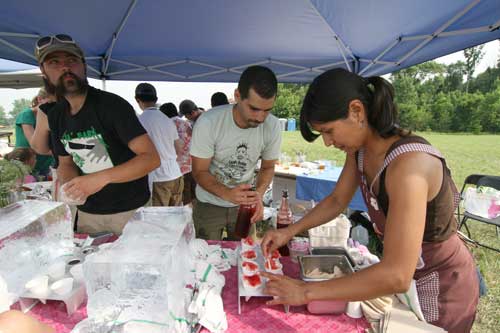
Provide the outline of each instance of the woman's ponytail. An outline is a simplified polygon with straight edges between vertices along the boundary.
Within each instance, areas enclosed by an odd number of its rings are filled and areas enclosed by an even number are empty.
[[[372,93],[372,97],[370,105],[369,105],[368,120],[370,124],[378,133],[382,137],[386,138],[395,135],[399,135],[404,136],[409,134],[409,132],[400,128],[399,126],[398,109],[394,101],[394,88],[388,81],[381,77],[373,76],[366,79],[369,88]]]

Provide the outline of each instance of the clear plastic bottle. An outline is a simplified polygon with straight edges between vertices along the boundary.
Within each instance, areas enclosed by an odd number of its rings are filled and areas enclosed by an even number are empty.
[[[292,213],[289,206],[288,197],[288,190],[284,189],[282,192],[282,197],[280,207],[278,212],[277,221],[277,227],[278,229],[287,227],[293,223],[293,218]],[[280,246],[279,251],[282,256],[289,256],[289,250],[287,245],[285,245],[281,247]]]
[[[357,225],[351,229],[351,238],[361,244],[367,246],[369,242],[369,237],[368,230],[361,225]]]

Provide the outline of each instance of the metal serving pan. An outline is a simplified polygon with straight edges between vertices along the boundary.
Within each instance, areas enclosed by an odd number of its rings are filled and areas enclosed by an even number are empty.
[[[345,255],[308,255],[304,256],[298,257],[300,268],[300,273],[302,281],[307,281],[311,282],[316,281],[323,281],[328,279],[320,278],[312,278],[308,277],[306,273],[313,270],[317,268],[322,272],[333,273],[335,265],[346,275],[349,275],[353,273],[353,268],[348,259]]]

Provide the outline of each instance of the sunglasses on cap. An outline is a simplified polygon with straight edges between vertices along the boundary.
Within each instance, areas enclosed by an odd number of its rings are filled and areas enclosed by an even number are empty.
[[[54,40],[56,40],[60,43],[67,44],[76,44],[76,43],[71,36],[64,34],[56,34],[58,35],[47,36],[39,38],[37,42],[36,43],[36,51],[39,52],[48,46],[53,44]]]

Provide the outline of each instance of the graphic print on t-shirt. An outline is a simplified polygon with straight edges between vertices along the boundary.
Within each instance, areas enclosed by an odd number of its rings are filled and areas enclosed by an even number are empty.
[[[241,180],[249,169],[251,164],[251,162],[248,151],[248,144],[245,142],[238,144],[234,153],[224,160],[221,168],[221,173],[216,176],[217,180],[222,183],[228,185],[237,185],[241,183]]]
[[[65,132],[61,139],[62,142],[67,152],[71,155],[74,162],[85,174],[89,174],[110,168],[114,166],[107,150],[107,146],[103,139],[101,134],[97,132],[92,126],[89,130],[74,133],[72,132]]]

